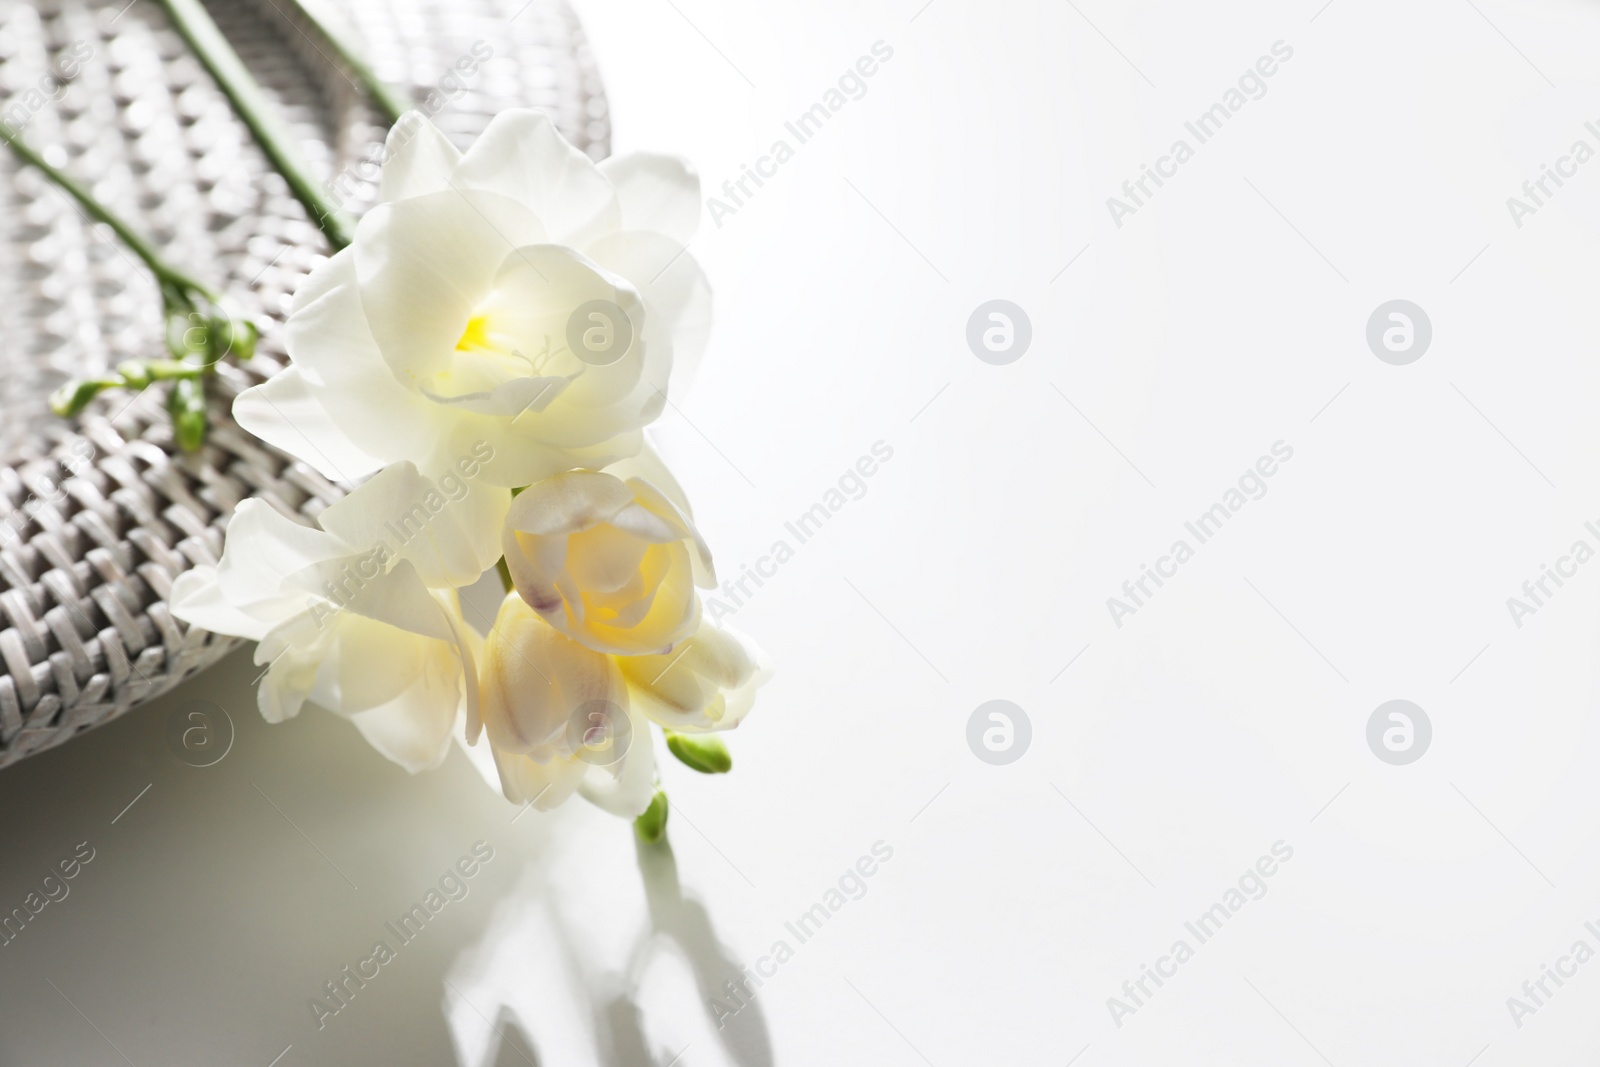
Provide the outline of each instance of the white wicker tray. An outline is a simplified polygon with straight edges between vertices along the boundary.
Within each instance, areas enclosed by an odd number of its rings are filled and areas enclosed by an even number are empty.
[[[277,328],[297,284],[327,251],[321,237],[153,0],[0,0],[0,116],[151,237],[175,260],[235,299],[265,330],[256,357],[243,368],[224,364],[213,390],[211,434],[197,455],[177,454],[159,395],[105,394],[73,425],[50,415],[45,398],[61,382],[164,351],[157,288],[139,262],[37,173],[0,154],[0,767],[65,740],[147,700],[220,657],[239,642],[189,628],[169,615],[164,601],[174,577],[193,564],[215,562],[231,510],[252,495],[312,518],[344,490],[244,433],[227,416],[233,395],[284,365]],[[450,136],[465,144],[499,111],[511,106],[537,106],[551,113],[568,139],[598,159],[608,151],[609,127],[603,91],[578,25],[563,0],[360,0],[335,4],[381,77],[408,92]],[[214,0],[210,11],[352,214],[359,214],[374,191],[372,153],[385,132],[349,76],[328,59],[314,32],[294,23],[274,0]]]

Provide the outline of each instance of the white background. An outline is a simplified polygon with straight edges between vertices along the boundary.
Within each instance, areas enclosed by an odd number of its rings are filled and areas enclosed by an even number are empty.
[[[636,850],[628,826],[583,806],[517,818],[460,759],[413,779],[365,749],[349,725],[315,711],[271,729],[257,715],[245,656],[124,720],[0,775],[2,910],[86,839],[97,857],[0,958],[3,1063],[449,1064],[862,1064],[1573,1065],[1593,1062],[1600,961],[1584,966],[1518,1027],[1506,1002],[1600,923],[1600,745],[1592,734],[1600,563],[1588,565],[1518,627],[1505,602],[1600,520],[1594,336],[1600,162],[1590,163],[1518,227],[1505,202],[1600,120],[1600,10],[1591,4],[1454,0],[1126,4],[1109,2],[593,0],[580,4],[611,98],[617,150],[671,150],[697,162],[709,194],[750,165],[879,40],[895,54],[774,179],[691,246],[718,288],[718,327],[693,391],[677,396],[661,431],[726,578],[755,562],[879,440],[894,456],[736,615],[780,665],[751,719],[731,738],[735,772],[710,780],[670,763],[671,852]],[[395,961],[320,1031],[306,1002],[480,838],[497,856]],[[1281,40],[1294,56],[1138,213],[1115,224],[1105,204]],[[1105,604],[1281,440],[1294,456],[1137,614],[1115,623]],[[166,749],[167,718],[196,699],[226,707],[239,735],[222,763],[193,769]],[[990,699],[1015,701],[1032,721],[1032,744],[1016,763],[991,767],[967,747],[967,718]],[[1026,309],[1034,340],[1010,366],[981,363],[964,339],[972,310],[997,297]],[[1426,709],[1434,739],[1417,763],[1391,767],[1367,748],[1368,716],[1396,697]],[[1424,308],[1434,339],[1417,362],[1394,367],[1367,348],[1367,318],[1393,298]],[[880,840],[894,857],[805,945],[784,930]],[[1185,930],[1281,840],[1294,857],[1204,946]],[[781,937],[796,953],[721,1032],[709,998]],[[1107,1004],[1182,937],[1197,954],[1119,1026]]]

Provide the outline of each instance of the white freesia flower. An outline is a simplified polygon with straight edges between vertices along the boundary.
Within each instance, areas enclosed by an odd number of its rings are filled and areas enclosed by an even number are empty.
[[[645,716],[671,731],[691,733],[727,730],[737,726],[754,705],[757,690],[773,673],[766,656],[749,638],[729,628],[719,627],[706,619],[693,635],[665,654],[616,658],[629,687],[632,706]]]
[[[593,650],[628,655],[659,654],[696,631],[701,612],[696,585],[715,587],[710,554],[685,510],[643,478],[621,479],[609,473],[580,470],[555,475],[529,486],[513,501],[505,525],[502,545],[511,577],[520,596],[555,629]]]
[[[703,619],[699,590],[716,586],[710,556],[681,487],[647,444],[644,429],[667,404],[667,382],[700,354],[709,323],[709,288],[686,248],[700,217],[698,181],[681,162],[658,156],[623,156],[597,165],[564,142],[547,116],[521,109],[497,115],[465,154],[415,113],[392,130],[378,202],[359,223],[353,243],[317,268],[298,290],[285,330],[291,367],[238,397],[234,410],[240,425],[340,482],[365,483],[306,527],[257,500],[241,504],[229,528],[221,563],[182,575],[170,593],[173,614],[203,628],[258,640],[257,662],[270,664],[258,693],[263,715],[279,722],[310,701],[351,719],[377,749],[412,771],[439,764],[456,735],[511,801],[551,809],[577,793],[620,816],[644,813],[656,791],[652,722],[677,732],[708,732],[738,725],[770,671],[750,641]],[[513,584],[486,639],[462,623],[458,591],[503,557]]]
[[[654,762],[648,723],[630,712],[628,692],[617,662],[558,633],[513,593],[505,598],[483,649],[479,718],[468,717],[465,740],[476,745],[481,728],[486,735],[506,798],[544,810],[561,805],[575,792],[614,813],[632,818],[645,811],[654,792]]]
[[[207,630],[257,640],[256,663],[270,665],[257,692],[260,709],[269,722],[293,717],[307,701],[351,719],[366,739],[384,755],[412,772],[439,765],[448,750],[452,727],[462,708],[473,714],[477,703],[476,636],[461,620],[454,587],[475,580],[498,556],[497,533],[510,499],[508,490],[424,478],[408,463],[388,468],[320,514],[318,529],[300,525],[259,499],[241,502],[230,523],[220,564],[188,571],[175,581],[169,598],[173,615]]]
[[[402,458],[433,474],[477,440],[495,449],[483,476],[495,485],[522,486],[563,470],[600,466],[639,449],[642,429],[661,411],[672,366],[698,356],[709,325],[709,290],[686,247],[700,215],[698,180],[680,160],[636,153],[596,164],[563,140],[549,119],[535,110],[501,112],[464,155],[420,115],[408,115],[392,132],[378,202],[360,221],[353,244],[317,268],[298,290],[286,329],[292,368],[241,395],[233,409],[240,425],[333,478],[350,481]],[[581,360],[568,341],[580,337]]]

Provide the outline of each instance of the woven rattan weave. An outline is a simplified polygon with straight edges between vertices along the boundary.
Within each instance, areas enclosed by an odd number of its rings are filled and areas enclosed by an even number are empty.
[[[0,0],[0,117],[154,239],[173,259],[223,290],[266,329],[257,355],[246,367],[225,366],[212,403],[212,431],[197,455],[177,455],[159,395],[107,393],[72,426],[48,413],[46,394],[69,377],[96,373],[129,358],[160,355],[162,330],[156,287],[141,264],[40,175],[0,155],[0,766],[62,742],[164,691],[237,645],[235,640],[190,629],[170,616],[164,599],[179,572],[217,557],[231,510],[245,497],[261,496],[288,513],[312,518],[344,491],[241,431],[227,415],[233,395],[284,365],[278,327],[298,283],[326,252],[326,244],[153,0]],[[336,6],[382,78],[406,90],[458,144],[473,138],[495,112],[516,105],[546,108],[570,140],[598,158],[608,150],[609,128],[603,92],[579,27],[561,0],[346,0]],[[212,0],[210,10],[350,212],[358,214],[372,196],[382,127],[322,39],[273,0]]]

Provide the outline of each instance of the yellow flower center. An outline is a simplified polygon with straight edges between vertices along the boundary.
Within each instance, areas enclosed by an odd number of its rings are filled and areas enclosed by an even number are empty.
[[[482,314],[471,317],[455,347],[459,351],[470,351],[488,349],[492,347],[487,316]]]

